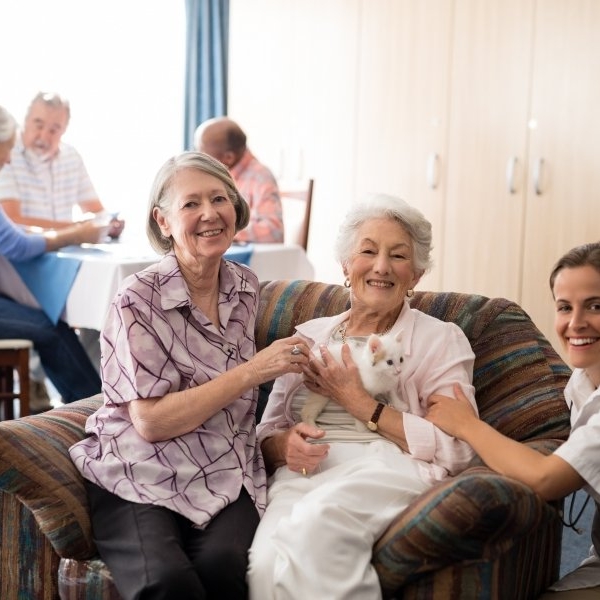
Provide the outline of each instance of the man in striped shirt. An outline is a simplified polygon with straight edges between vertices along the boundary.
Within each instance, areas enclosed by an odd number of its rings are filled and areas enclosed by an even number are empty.
[[[58,94],[39,92],[33,99],[27,111],[23,129],[10,154],[10,162],[0,172],[0,202],[5,213],[12,222],[28,227],[34,226],[46,229],[59,229],[69,225],[74,221],[73,208],[77,206],[81,214],[92,213],[109,225],[108,235],[113,238],[120,237],[125,221],[110,217],[99,200],[81,157],[75,148],[61,141],[70,120],[70,105],[68,100]],[[51,408],[49,395],[45,385],[45,375],[36,352],[32,352],[30,364],[30,374],[31,406],[37,411]],[[99,331],[79,328],[79,338],[97,371],[100,359]]]
[[[106,212],[96,193],[81,157],[75,148],[60,141],[70,120],[70,106],[68,100],[56,94],[39,92],[29,106],[22,133],[11,153],[11,163],[0,172],[0,201],[6,214],[13,222],[27,226],[36,226],[44,228],[57,228],[73,223],[73,207],[78,206],[82,214],[91,213],[99,215]],[[123,220],[111,219],[109,235],[116,238],[120,235],[124,224]]]

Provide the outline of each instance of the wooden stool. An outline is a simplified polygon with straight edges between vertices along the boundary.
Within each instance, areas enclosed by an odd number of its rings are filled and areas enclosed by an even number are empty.
[[[15,399],[19,400],[19,416],[25,416],[30,414],[29,397],[29,350],[34,346],[30,340],[18,339],[5,339],[0,341],[0,420],[14,419],[14,409],[13,404]],[[19,386],[19,392],[14,391],[14,370],[18,372]]]

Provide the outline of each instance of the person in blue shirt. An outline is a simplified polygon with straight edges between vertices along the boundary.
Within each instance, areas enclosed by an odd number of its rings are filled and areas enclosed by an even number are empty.
[[[47,375],[65,402],[71,402],[100,392],[101,384],[99,376],[73,329],[65,321],[60,321],[55,325],[42,310],[22,304],[0,292],[0,339],[27,339],[32,341]],[[44,231],[40,233],[27,233],[11,221],[0,206],[0,256],[6,259],[24,261],[68,245],[97,242],[105,232],[104,228],[90,221],[52,231]],[[0,169],[10,161],[10,152],[15,141],[17,128],[16,121],[8,111],[0,106]],[[0,259],[0,278],[6,261]]]

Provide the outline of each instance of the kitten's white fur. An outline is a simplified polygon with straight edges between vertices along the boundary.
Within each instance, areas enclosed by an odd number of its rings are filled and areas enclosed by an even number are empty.
[[[398,381],[403,355],[401,344],[401,332],[395,335],[388,334],[380,336],[376,334],[370,335],[365,345],[360,345],[351,339],[347,342],[351,350],[352,358],[358,367],[364,387],[373,396],[387,396],[388,404],[393,403],[399,410],[408,411],[408,404],[399,396],[398,387]],[[312,425],[316,425],[316,420],[328,402],[329,398],[310,390],[301,412],[302,421]],[[340,363],[342,342],[329,343],[328,349],[332,355]],[[356,419],[356,427],[358,431],[367,431],[366,426],[360,421]]]

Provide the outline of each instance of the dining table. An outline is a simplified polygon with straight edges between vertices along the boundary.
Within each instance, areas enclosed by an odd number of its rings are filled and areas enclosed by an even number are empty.
[[[73,327],[101,330],[109,307],[122,281],[127,277],[158,261],[161,257],[146,243],[127,241],[66,247],[56,252],[50,252],[29,261],[10,261],[0,256],[0,292],[26,305],[43,309],[54,323],[61,319]],[[287,279],[314,279],[314,268],[302,247],[294,244],[257,244],[231,245],[224,258],[245,264],[254,270],[260,280]]]

